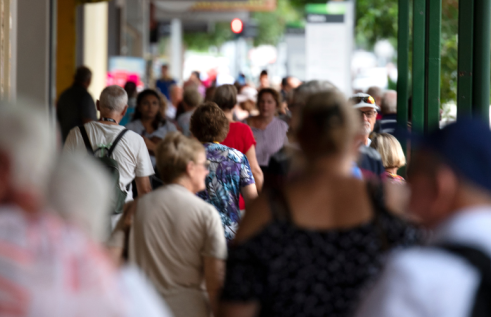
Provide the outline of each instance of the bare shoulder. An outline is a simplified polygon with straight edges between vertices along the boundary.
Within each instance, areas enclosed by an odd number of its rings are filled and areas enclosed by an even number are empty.
[[[240,224],[240,226],[235,238],[234,243],[241,243],[251,238],[263,229],[271,220],[271,212],[269,207],[269,203],[268,192],[266,191],[261,193],[257,199],[252,202]]]

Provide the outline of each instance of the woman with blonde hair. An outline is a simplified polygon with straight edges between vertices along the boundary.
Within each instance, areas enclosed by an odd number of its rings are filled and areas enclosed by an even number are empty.
[[[385,209],[377,194],[377,187],[369,186],[361,180],[352,177],[352,164],[357,154],[356,138],[360,129],[360,118],[348,104],[344,96],[336,89],[310,95],[302,110],[301,121],[294,133],[308,164],[305,173],[279,190],[264,191],[248,210],[238,231],[234,245],[230,248],[225,282],[221,297],[220,316],[226,317],[231,316],[350,316],[356,306],[363,287],[380,271],[385,253],[394,247],[412,243],[415,238],[407,223]]]
[[[372,138],[372,142],[370,146],[379,152],[381,156],[383,165],[385,169],[385,174],[388,179],[394,182],[405,182],[404,177],[397,175],[398,169],[406,165],[406,160],[401,145],[397,139],[393,136],[387,133],[379,133]]]

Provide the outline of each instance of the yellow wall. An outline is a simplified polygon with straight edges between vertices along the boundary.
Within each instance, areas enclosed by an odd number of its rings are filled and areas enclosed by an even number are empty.
[[[63,0],[61,1],[57,1],[58,18],[57,25],[57,33],[56,78],[57,97],[67,88],[72,84],[76,65],[76,0]]]

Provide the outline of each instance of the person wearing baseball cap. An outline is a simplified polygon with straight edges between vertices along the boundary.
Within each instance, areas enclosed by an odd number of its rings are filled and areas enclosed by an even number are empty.
[[[375,103],[374,97],[364,93],[359,93],[354,95],[350,99],[353,105],[353,108],[359,110],[363,120],[364,142],[365,146],[370,146],[371,141],[369,138],[370,133],[373,131],[376,121],[377,113],[380,109]]]
[[[428,246],[409,249],[393,254],[381,278],[365,299],[358,312],[359,317],[382,317],[395,316],[402,317],[425,316],[491,316],[491,306],[489,300],[491,284],[491,133],[488,124],[477,119],[459,118],[457,122],[434,132],[419,142],[408,169],[408,180],[411,188],[410,211],[420,219],[421,223],[433,231]]]
[[[377,112],[379,108],[375,103],[374,97],[364,93],[357,93],[349,99],[354,109],[359,110],[363,124],[361,133],[362,143],[359,149],[360,155],[357,163],[362,172],[364,178],[367,179],[376,178],[383,179],[384,177],[385,170],[383,166],[380,154],[374,149],[370,147],[371,141],[369,137],[374,128],[376,120]]]

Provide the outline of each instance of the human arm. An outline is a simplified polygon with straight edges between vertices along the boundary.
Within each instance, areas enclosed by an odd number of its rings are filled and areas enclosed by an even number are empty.
[[[234,303],[230,302],[230,303],[225,302],[220,304],[219,310],[218,317],[252,317],[257,316],[259,309],[259,303],[255,302],[250,302],[242,303],[238,302]]]
[[[253,201],[258,197],[258,193],[255,183],[251,184],[241,188],[241,193],[244,199],[246,205],[246,209],[251,203]]]
[[[146,177],[136,177],[135,179],[138,196],[139,197],[143,196],[143,195],[152,191],[152,189],[150,181],[148,176],[144,176]]]
[[[212,257],[204,256],[204,274],[206,286],[207,291],[212,312],[214,316],[217,316],[218,310],[218,304],[219,296],[223,283],[225,272],[225,260],[217,259]]]
[[[137,200],[131,201],[125,204],[123,209],[123,213],[116,225],[106,245],[106,248],[109,256],[115,265],[120,266],[123,262],[123,255],[126,245],[127,238],[133,219],[135,212],[136,214]]]
[[[144,141],[146,146],[148,150],[151,155],[154,155],[157,145],[162,139],[157,137],[153,137],[150,139],[144,136],[143,137]]]
[[[256,186],[258,192],[260,192],[262,188],[264,180],[264,176],[262,171],[258,163],[256,155],[255,146],[253,144],[245,154],[249,162],[252,174],[253,174]]]

